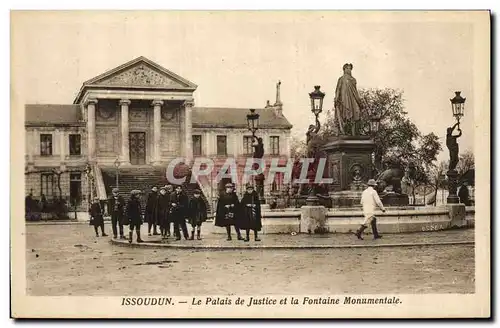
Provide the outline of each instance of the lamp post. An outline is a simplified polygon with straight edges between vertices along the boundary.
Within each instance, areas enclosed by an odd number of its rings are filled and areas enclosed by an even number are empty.
[[[264,150],[262,142],[255,136],[256,132],[259,128],[259,119],[260,115],[257,113],[255,113],[255,109],[250,109],[250,113],[247,116],[247,122],[249,131],[252,133],[252,139],[257,142],[254,153],[253,157],[256,158],[262,159],[264,154]],[[265,174],[261,173],[255,177],[256,185],[256,190],[258,194],[260,203],[265,205],[264,190],[264,175]],[[255,170],[259,164],[255,163],[253,169]]]
[[[115,162],[114,160],[114,165],[116,169],[115,174],[116,172],[116,187],[118,190],[119,186],[119,169],[120,163],[119,158],[116,158]]]
[[[92,184],[91,177],[91,168],[89,164],[87,164],[84,171],[86,175],[87,179],[87,187],[88,191],[87,194],[88,204],[89,210],[90,210],[92,199],[92,189],[91,182]]]
[[[372,139],[374,139],[379,130],[381,117],[377,114],[373,113],[370,118],[370,132]],[[372,178],[375,179],[375,173],[379,171],[376,165],[375,150],[372,154],[372,169],[373,167],[371,174]]]
[[[312,151],[312,147],[310,147],[310,143],[314,142],[314,138],[317,134],[320,128],[319,115],[322,111],[324,95],[326,94],[320,91],[320,86],[316,85],[313,92],[309,93],[310,100],[311,104],[311,111],[315,117],[315,125],[307,133],[308,152],[308,156],[315,157],[314,167],[309,171],[314,174],[313,180],[315,177],[315,168],[317,164],[316,161],[317,154]],[[309,183],[309,193],[306,202],[308,205],[313,206],[318,204],[318,197],[316,196],[317,190],[317,186],[314,181]],[[310,174],[308,174],[308,178],[311,178]]]
[[[447,204],[459,204],[459,198],[457,195],[457,181],[458,173],[456,170],[456,166],[458,162],[458,158],[459,148],[457,140],[462,134],[462,131],[460,129],[460,120],[464,115],[465,102],[466,98],[463,98],[460,91],[456,91],[454,98],[450,99],[452,110],[452,114],[455,118],[457,122],[453,127],[447,129],[446,144],[449,150],[450,155],[450,159],[449,170],[447,171],[448,181],[448,189],[449,193],[447,199]],[[452,134],[455,128],[456,127],[460,134],[456,135]]]

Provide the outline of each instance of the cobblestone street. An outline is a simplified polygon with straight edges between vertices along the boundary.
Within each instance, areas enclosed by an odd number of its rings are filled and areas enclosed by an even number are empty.
[[[28,295],[46,296],[73,295],[87,296],[148,295],[203,295],[262,294],[296,294],[389,293],[474,293],[474,245],[439,245],[433,246],[324,249],[245,250],[157,249],[122,247],[109,244],[110,237],[95,237],[92,228],[85,224],[68,225],[30,225],[26,226],[27,286]],[[474,229],[441,232],[385,235],[383,243],[428,243],[444,241],[474,241]],[[312,236],[262,235],[263,243],[276,243],[299,244],[325,242],[349,244],[376,243],[368,235],[365,241],[356,241],[352,235],[329,235],[325,237]],[[193,241],[197,243],[219,241],[225,236],[206,233],[206,241]],[[112,229],[107,225],[107,234]]]

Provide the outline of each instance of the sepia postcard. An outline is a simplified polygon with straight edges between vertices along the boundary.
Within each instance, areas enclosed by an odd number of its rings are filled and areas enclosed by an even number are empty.
[[[18,318],[484,318],[491,317],[490,234],[490,11],[79,11],[11,11],[11,317]]]

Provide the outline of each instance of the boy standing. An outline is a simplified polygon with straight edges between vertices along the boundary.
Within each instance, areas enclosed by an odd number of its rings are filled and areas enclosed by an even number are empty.
[[[192,227],[192,230],[190,239],[194,241],[195,227],[197,231],[197,240],[201,240],[201,226],[203,222],[207,220],[207,212],[206,205],[204,201],[201,197],[201,192],[199,189],[195,189],[193,198],[190,200],[188,209],[189,217],[189,222]]]

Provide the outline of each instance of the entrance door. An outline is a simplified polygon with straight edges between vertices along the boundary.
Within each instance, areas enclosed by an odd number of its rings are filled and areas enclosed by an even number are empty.
[[[129,137],[130,161],[132,165],[140,165],[145,164],[146,156],[146,141],[145,132],[130,132]]]

